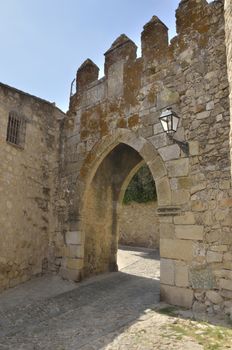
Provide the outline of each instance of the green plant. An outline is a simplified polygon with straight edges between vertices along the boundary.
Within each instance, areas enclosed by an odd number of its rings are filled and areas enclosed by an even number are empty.
[[[131,202],[145,203],[150,201],[154,201],[157,200],[157,196],[155,183],[153,179],[150,171],[148,167],[149,166],[142,166],[134,176],[130,182],[125,193],[123,201],[124,204],[127,204]]]

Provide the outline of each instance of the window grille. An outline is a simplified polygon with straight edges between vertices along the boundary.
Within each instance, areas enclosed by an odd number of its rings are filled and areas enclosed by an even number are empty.
[[[6,141],[17,146],[22,147],[24,146],[25,138],[25,133],[26,125],[24,116],[21,115],[16,112],[12,111],[9,115],[7,130],[7,136]]]

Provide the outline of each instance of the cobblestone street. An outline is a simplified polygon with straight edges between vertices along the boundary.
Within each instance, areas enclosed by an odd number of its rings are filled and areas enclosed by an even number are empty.
[[[179,327],[190,323],[189,319],[182,321],[175,317],[159,312],[159,258],[157,252],[146,250],[140,250],[124,248],[119,250],[118,259],[120,272],[108,274],[89,279],[80,284],[76,284],[64,281],[55,276],[47,276],[32,280],[22,285],[1,294],[0,299],[0,350],[74,350],[78,349],[87,350],[98,350],[102,349],[113,350],[127,350],[138,349],[142,350],[161,349],[187,349],[191,350],[206,349],[191,337],[184,335],[182,339],[180,331],[172,328],[178,323]],[[228,342],[225,349],[231,348]],[[214,349],[224,349],[224,347],[218,347]],[[191,324],[191,328],[195,326]]]
[[[56,277],[45,277],[37,279],[3,293],[0,298],[0,349],[20,349],[24,350],[35,349],[99,349],[111,342],[121,329],[130,325],[143,315],[144,311],[159,301],[159,261],[157,253],[146,251],[136,251],[120,250],[119,255],[119,269],[121,266],[121,272],[108,274],[90,279],[80,284],[74,284],[60,280]]]

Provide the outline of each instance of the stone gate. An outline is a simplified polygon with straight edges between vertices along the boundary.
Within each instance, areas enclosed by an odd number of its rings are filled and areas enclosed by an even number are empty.
[[[231,297],[232,282],[229,278],[232,260],[231,249],[231,236],[232,212],[229,140],[230,123],[223,8],[223,4],[220,0],[209,4],[205,1],[182,0],[177,11],[177,35],[169,44],[167,27],[155,16],[144,27],[141,37],[142,57],[136,58],[137,47],[125,34],[119,36],[105,54],[105,76],[98,81],[99,68],[88,58],[78,70],[76,80],[76,92],[71,98],[68,114],[62,126],[62,149],[61,178],[64,199],[67,204],[66,217],[61,225],[66,243],[62,260],[61,274],[66,278],[78,280],[85,276],[101,272],[117,270],[116,256],[118,235],[117,221],[121,198],[130,173],[144,162],[150,169],[157,187],[160,228],[161,282],[161,296],[168,302],[185,306],[204,304],[208,300],[217,300],[217,304]],[[187,156],[163,131],[158,117],[166,107],[171,107],[182,119],[176,135],[177,139],[188,141],[190,150]]]
[[[0,83],[1,119],[0,137],[1,145],[0,189],[1,193],[0,211],[1,236],[0,257],[0,290],[13,286],[39,273],[54,271],[66,278],[78,281],[87,276],[117,269],[118,221],[123,196],[131,178],[142,165],[146,164],[149,168],[157,186],[161,264],[161,297],[172,304],[205,309],[206,305],[215,311],[224,310],[231,305],[232,293],[232,212],[230,120],[231,116],[230,97],[232,44],[232,5],[230,1],[217,0],[209,3],[205,0],[182,0],[176,12],[177,35],[169,43],[167,26],[154,16],[144,27],[141,36],[142,56],[137,58],[137,46],[124,34],[119,36],[105,54],[105,76],[98,80],[99,68],[88,58],[77,71],[76,82],[76,91],[70,98],[69,111],[65,115],[52,104]],[[180,124],[175,135],[176,139],[188,142],[189,155],[164,133],[159,120],[161,113],[170,106],[180,116]],[[17,137],[10,138],[12,119],[17,125]],[[20,124],[24,128],[20,135]]]

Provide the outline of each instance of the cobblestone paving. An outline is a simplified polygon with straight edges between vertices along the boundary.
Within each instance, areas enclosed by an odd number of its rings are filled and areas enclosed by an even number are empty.
[[[204,348],[189,337],[180,338],[173,336],[173,330],[168,330],[167,325],[175,323],[177,319],[154,311],[159,305],[159,258],[157,253],[152,251],[134,249],[130,250],[123,248],[119,253],[119,266],[122,271],[93,278],[76,285],[72,283],[63,281],[56,277],[47,276],[27,283],[4,293],[0,297],[0,350],[74,350],[78,349],[85,350],[121,350],[180,349],[199,350]]]
[[[43,289],[44,283],[41,278],[41,285],[37,282],[38,291],[31,287],[33,281],[29,281],[31,292],[28,292],[27,283],[13,290],[3,293],[0,299],[0,349],[30,350],[35,349],[62,349],[69,350],[91,348],[92,344],[98,342],[97,348],[101,348],[101,343],[105,343],[105,337],[132,323],[142,315],[145,310],[159,301],[159,262],[157,253],[121,250],[122,272],[109,274],[91,279],[74,287],[69,285],[65,292],[63,284],[59,295],[59,285],[56,280],[58,290],[47,297],[44,292],[40,295],[39,288]],[[23,292],[27,294],[26,299]],[[20,295],[23,301],[20,302]],[[45,282],[49,283],[48,278]]]

